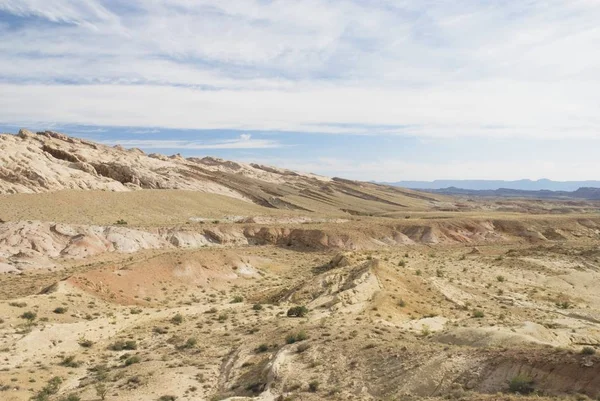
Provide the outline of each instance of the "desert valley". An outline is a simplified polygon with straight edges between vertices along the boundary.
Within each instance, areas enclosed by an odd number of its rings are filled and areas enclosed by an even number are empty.
[[[600,201],[479,197],[430,193],[212,158],[185,158],[104,145],[50,131],[35,133],[23,129],[17,134],[0,134],[0,400],[86,400],[136,401],[155,400],[409,400],[428,399],[495,400],[596,399],[600,392]]]

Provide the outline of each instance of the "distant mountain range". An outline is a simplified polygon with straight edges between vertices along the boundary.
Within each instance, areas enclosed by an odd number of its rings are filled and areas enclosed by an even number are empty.
[[[493,190],[474,190],[451,187],[439,189],[422,189],[425,191],[438,194],[453,195],[479,196],[486,197],[503,197],[524,198],[547,199],[573,199],[600,200],[600,188],[583,187],[573,191],[528,190],[519,190],[506,188],[502,188]]]
[[[524,179],[514,181],[492,180],[446,180],[424,181],[405,181],[382,183],[389,185],[422,190],[435,190],[451,188],[470,190],[497,190],[501,189],[506,190],[539,191],[575,191],[581,188],[600,188],[600,181],[554,181],[547,179],[534,180]]]

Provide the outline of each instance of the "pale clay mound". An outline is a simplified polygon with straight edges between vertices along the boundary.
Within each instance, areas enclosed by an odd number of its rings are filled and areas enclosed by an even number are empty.
[[[62,258],[81,259],[109,252],[132,253],[147,249],[155,249],[175,247],[180,248],[195,248],[226,243],[235,244],[248,244],[246,238],[239,233],[226,233],[216,228],[202,232],[187,232],[174,229],[157,229],[151,232],[116,226],[103,227],[99,226],[70,225],[57,223],[33,221],[21,222],[0,223],[0,272],[12,272],[23,270],[53,267],[55,265],[48,259]]]
[[[491,224],[487,221],[463,223],[445,222],[428,226],[406,223],[402,226],[382,225],[373,231],[340,219],[330,221],[334,223],[327,227],[312,227],[302,224],[311,220],[302,218],[274,219],[256,217],[240,219],[238,223],[162,228],[143,229],[116,225],[107,226],[67,224],[51,222],[31,221],[0,222],[0,273],[10,273],[27,270],[53,268],[55,259],[84,259],[111,252],[124,253],[134,253],[142,250],[175,248],[186,249],[220,246],[257,246],[269,244],[311,250],[335,249],[342,250],[382,249],[398,246],[413,246],[421,244],[481,244],[501,243],[512,240],[529,241],[529,235],[523,237],[501,231],[503,223]],[[472,299],[448,283],[443,284],[434,280],[433,285],[457,305],[462,307]],[[597,238],[593,231],[588,229],[590,237]],[[273,222],[273,226],[264,225],[267,220]],[[569,290],[568,284],[562,284],[565,291]]]
[[[209,157],[186,159],[178,155],[169,157],[155,154],[147,155],[139,149],[126,150],[119,146],[111,147],[49,131],[35,134],[22,128],[18,135],[6,134],[0,135],[0,194],[49,192],[68,189],[126,191],[143,188],[150,189],[174,189],[191,190],[226,195],[239,199],[248,200],[244,195],[214,181],[210,176],[214,173],[231,173],[271,183],[281,183],[295,180],[312,179],[327,181],[329,179],[309,174],[300,174],[285,170],[258,165],[233,162]]]

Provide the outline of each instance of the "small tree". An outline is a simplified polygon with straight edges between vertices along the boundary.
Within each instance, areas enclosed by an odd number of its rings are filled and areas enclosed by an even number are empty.
[[[101,383],[97,383],[95,386],[96,393],[101,400],[105,400],[109,390],[107,386],[104,383],[100,382]]]

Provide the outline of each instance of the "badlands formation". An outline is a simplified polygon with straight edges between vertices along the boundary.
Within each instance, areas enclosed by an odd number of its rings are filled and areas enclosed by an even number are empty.
[[[48,400],[381,400],[460,399],[464,400],[595,399],[600,396],[600,205],[594,201],[511,199],[452,197],[217,159],[146,154],[140,150],[111,147],[49,131],[37,133],[22,130],[17,134],[0,134],[0,400]]]

